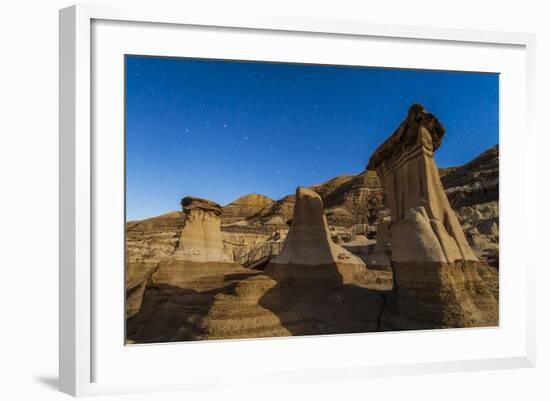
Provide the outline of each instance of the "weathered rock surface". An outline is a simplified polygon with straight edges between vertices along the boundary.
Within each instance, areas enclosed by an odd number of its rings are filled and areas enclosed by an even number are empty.
[[[484,152],[468,163],[462,166],[443,169],[439,169],[443,185],[445,187],[447,196],[453,209],[458,210],[463,207],[472,206],[492,202],[498,202],[499,192],[499,146],[497,144]]]
[[[495,233],[498,228],[498,204],[496,208],[496,215],[486,222],[481,220],[471,221],[468,214],[470,209],[486,208],[486,204],[498,203],[498,144],[463,166],[438,169],[445,191],[453,209],[457,216],[468,241],[476,257],[498,267],[498,237]],[[310,187],[321,196],[324,204],[326,217],[334,239],[340,241],[344,244],[355,234],[368,235],[370,239],[375,237],[377,224],[389,216],[389,211],[384,205],[386,194],[375,172],[370,169],[360,174],[338,176],[324,183]],[[223,225],[221,231],[244,234],[263,229],[265,238],[269,238],[274,232],[273,228],[291,222],[295,196],[291,195],[267,205],[256,213],[243,220]],[[492,226],[490,234],[484,234],[488,225]],[[237,252],[246,253],[246,249],[242,247]],[[257,243],[253,242],[248,245],[255,248]]]
[[[271,277],[262,274],[242,281],[238,284],[233,293],[220,294],[216,298],[212,307],[202,323],[205,333],[202,338],[214,339],[225,338],[246,338],[297,335],[309,335],[353,333],[376,331],[379,327],[379,318],[384,302],[382,294],[352,285],[345,285],[337,292],[327,292],[321,288],[316,291],[299,291],[287,282],[281,283]]]
[[[499,252],[499,207],[498,203],[499,195],[499,146],[495,145],[465,165],[441,170],[442,181],[451,205],[457,214],[468,241],[477,257],[493,266],[498,268]]]
[[[265,273],[241,281],[232,293],[217,295],[208,313],[201,322],[205,334],[202,338],[228,338],[259,337],[277,335],[298,335],[340,333],[377,330],[383,297],[356,285],[357,277],[366,270],[362,260],[332,241],[320,196],[312,190],[300,187],[296,191],[296,199],[291,226],[281,251],[265,268]],[[358,308],[359,303],[369,306],[366,310]],[[363,244],[367,239],[356,238],[357,242]]]
[[[477,257],[492,266],[498,269],[499,261],[499,206],[497,201],[461,207],[458,211],[457,215],[469,243]]]
[[[377,215],[383,207],[384,194],[375,172],[371,171],[365,171],[356,175],[338,176],[324,183],[309,187],[320,195],[325,205],[327,220],[330,226],[350,227],[357,224],[372,223],[376,221]],[[294,195],[290,195],[267,206],[248,219],[254,223],[261,223],[269,221],[272,217],[277,217],[286,222],[292,218],[295,199]]]
[[[368,167],[377,171],[386,192],[391,218],[390,232],[391,238],[391,258],[394,275],[395,294],[389,307],[383,314],[383,326],[390,329],[441,327],[455,327],[486,326],[498,324],[498,301],[489,289],[491,285],[481,275],[497,278],[494,269],[479,261],[467,242],[457,218],[450,206],[433,159],[433,153],[441,144],[445,130],[434,115],[425,112],[421,105],[413,105],[410,109],[407,118],[391,136],[371,156]]]
[[[126,265],[125,284],[127,300],[127,315],[131,316],[139,310],[145,286],[161,260],[166,257],[172,255],[179,242],[180,233],[186,220],[181,212],[172,212],[156,217],[136,222],[129,222],[126,226]]]
[[[377,171],[386,192],[388,205],[391,214],[392,260],[397,262],[412,261],[453,262],[457,260],[477,260],[467,242],[458,220],[449,203],[433,158],[433,152],[440,146],[445,130],[433,114],[425,113],[421,105],[412,105],[406,119],[392,136],[381,145],[372,155],[368,167]]]
[[[146,287],[141,306],[138,312],[128,318],[126,323],[127,343],[146,343],[193,340],[201,339],[206,334],[202,321],[211,308],[217,296],[224,294],[231,294],[239,283],[247,278],[252,277],[258,273],[234,264],[223,263],[209,264],[207,268],[202,264],[178,261],[172,258],[165,261],[172,264],[171,270],[177,270],[180,274],[174,277],[174,282],[151,280]]]
[[[435,118],[414,107],[413,112],[370,162],[378,167],[383,163],[400,189],[384,188],[387,183],[372,169],[357,175],[344,175],[275,201],[258,194],[244,196],[224,207],[207,200],[188,197],[182,204],[184,212],[174,212],[143,221],[127,223],[127,332],[130,343],[363,332],[384,330],[484,326],[498,324],[498,271],[475,258],[498,267],[498,145],[463,166],[437,170],[429,153],[441,145],[442,133]],[[416,239],[416,245],[410,247],[409,237]]]
[[[259,194],[249,194],[239,198],[222,208],[221,221],[225,224],[244,220],[268,206],[273,204],[274,200],[266,196]]]
[[[221,207],[216,203],[203,199],[191,197],[182,198],[181,204],[185,215],[185,223],[182,229],[179,242],[174,254],[174,256],[181,260],[206,263],[209,262],[232,262],[232,257],[225,252],[222,239],[220,216],[222,212]]]
[[[270,220],[275,217],[279,217],[282,221],[287,222],[292,218],[295,200],[294,195],[290,195],[276,201],[272,204],[265,207],[249,218],[248,220],[256,224],[262,224]]]
[[[172,248],[172,252],[154,260],[149,271],[133,292],[127,295],[127,341],[132,342],[160,342],[196,339],[205,334],[201,326],[202,318],[207,314],[215,298],[219,294],[232,291],[240,281],[257,273],[244,268],[235,262],[224,246],[222,238],[220,221],[221,207],[213,202],[199,198],[187,197],[182,200],[183,224],[177,227],[180,231],[175,236],[177,241]]]
[[[319,281],[326,287],[341,286],[343,280],[349,280],[354,273],[365,268],[364,262],[358,257],[332,241],[330,232],[324,212],[323,203],[320,196],[315,192],[300,186],[296,191],[296,201],[291,226],[282,250],[266,269],[266,273],[276,277],[276,281],[290,280],[297,282],[305,281],[309,287],[319,285]]]
[[[480,262],[463,260],[450,263],[434,262],[401,262],[393,264],[395,281],[397,291],[390,299],[382,316],[381,330],[452,328],[497,326],[499,321],[498,300],[498,276],[494,268]]]
[[[161,260],[158,268],[152,275],[144,291],[142,306],[138,312],[127,320],[128,339],[132,342],[156,342],[209,339],[248,338],[294,335],[364,332],[377,330],[384,301],[381,293],[361,287],[361,280],[367,276],[355,275],[365,271],[365,266],[361,259],[332,242],[324,214],[321,198],[311,190],[299,187],[291,228],[280,254],[267,267],[264,273],[226,263],[189,261],[175,255]],[[369,242],[366,237],[354,239],[359,246]],[[274,238],[263,245],[283,244]]]
[[[188,282],[193,282],[202,277],[208,277],[207,267],[213,269],[220,266],[223,270],[226,264],[233,268],[237,266],[225,249],[222,241],[219,216],[221,212],[220,206],[213,202],[201,198],[187,197],[181,201],[183,212],[172,213],[142,222],[130,224],[127,230],[127,265],[126,270],[127,316],[133,316],[140,310],[145,290],[148,285],[153,284],[187,285]],[[150,233],[144,236],[144,232]]]
[[[367,257],[366,261],[367,265],[371,268],[377,267],[378,268],[391,266],[391,250],[390,221],[383,221],[377,224],[377,234],[376,243],[374,247]]]
[[[312,189],[320,194],[323,200],[325,207],[329,210],[342,210],[348,213],[327,213],[327,219],[330,225],[350,227],[355,224],[374,223],[380,210],[384,208],[384,199],[385,195],[375,172],[367,170],[354,176],[347,176],[342,180],[338,180],[338,177],[323,184],[313,186]]]

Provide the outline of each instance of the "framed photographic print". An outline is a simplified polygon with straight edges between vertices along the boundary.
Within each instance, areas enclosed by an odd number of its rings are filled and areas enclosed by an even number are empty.
[[[533,294],[531,248],[522,228],[536,214],[528,200],[533,154],[521,144],[531,140],[534,40],[532,35],[379,25],[363,23],[167,13],[151,9],[116,9],[100,6],[76,6],[60,11],[61,256],[60,269],[60,390],[75,395],[199,388],[227,385],[243,374],[261,381],[324,380],[327,376],[360,378],[380,375],[530,366],[534,363]]]

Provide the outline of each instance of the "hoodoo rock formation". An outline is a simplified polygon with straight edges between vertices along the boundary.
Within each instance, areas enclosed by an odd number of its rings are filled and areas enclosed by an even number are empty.
[[[440,146],[445,130],[433,114],[425,112],[421,105],[412,105],[406,119],[392,136],[376,149],[369,162],[368,169],[376,169],[386,192],[388,205],[392,219],[391,232],[393,245],[392,254],[392,261],[410,261],[453,262],[457,260],[478,260],[469,246],[456,216],[451,208],[440,179],[432,153]]]
[[[136,315],[142,308],[145,298],[149,298],[149,304],[155,303],[154,299],[175,297],[173,289],[183,288],[195,291],[209,291],[223,286],[226,274],[247,273],[248,271],[235,263],[230,255],[225,251],[222,240],[220,222],[221,207],[215,203],[207,200],[193,197],[186,197],[181,202],[183,213],[177,212],[177,220],[170,227],[176,232],[170,232],[170,242],[164,239],[162,250],[156,258],[148,257],[134,261],[128,260],[126,284],[127,292],[127,316],[131,317]],[[162,221],[157,218],[151,222],[159,225]],[[141,319],[148,314],[146,312],[141,314]]]
[[[494,273],[489,266],[478,261],[467,241],[456,216],[450,206],[433,158],[433,153],[441,144],[445,130],[433,114],[425,112],[421,105],[413,105],[409,110],[408,116],[395,132],[371,156],[367,169],[376,170],[386,193],[391,219],[391,259],[394,272],[395,300],[385,310],[383,322],[388,328],[402,329],[407,328],[462,327],[490,325],[498,324],[498,302],[486,281]]]
[[[218,294],[207,314],[201,321],[204,338],[247,338],[267,336],[320,334],[368,331],[376,330],[384,298],[358,286],[366,271],[365,263],[359,258],[332,241],[324,211],[323,204],[320,196],[312,190],[300,187],[296,191],[292,223],[281,252],[268,264],[263,273],[241,281],[230,294]],[[361,309],[359,305],[367,306],[367,310]]]
[[[222,212],[221,207],[217,204],[208,200],[188,196],[182,199],[181,204],[185,217],[185,223],[181,232],[179,244],[175,251],[174,256],[186,260],[194,262],[232,262],[232,258],[225,253],[222,240],[220,216]]]
[[[216,276],[215,271],[220,270],[224,271],[228,266],[237,266],[230,255],[225,251],[222,239],[220,217],[222,211],[220,205],[208,200],[189,196],[182,199],[181,204],[185,220],[179,239],[179,243],[172,256],[161,261],[158,268],[152,275],[152,282],[156,284],[163,283],[180,286],[192,280],[204,280],[208,281],[210,277]]]
[[[355,175],[342,175],[309,188],[299,187],[294,194],[275,200],[259,194],[246,195],[223,207],[211,201],[190,196],[181,200],[182,210],[126,224],[126,330],[128,342],[133,343],[347,333],[379,331],[491,326],[498,324],[498,253],[499,249],[498,170],[498,146],[493,147],[463,166],[437,169],[432,155],[441,145],[445,130],[434,115],[425,112],[421,105],[412,105],[404,122],[371,156],[367,170]]]
[[[272,275],[278,281],[290,280],[315,286],[320,284],[332,288],[340,286],[343,281],[349,281],[355,273],[365,269],[365,265],[362,260],[339,245],[332,241],[325,214],[322,199],[315,191],[299,186],[296,191],[296,198],[291,226],[282,250],[279,254],[266,269],[266,273]]]

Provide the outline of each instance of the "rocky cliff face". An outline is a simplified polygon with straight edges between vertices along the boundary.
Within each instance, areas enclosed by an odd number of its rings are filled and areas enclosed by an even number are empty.
[[[450,203],[454,210],[459,210],[463,207],[468,206],[473,206],[490,202],[498,202],[499,190],[499,146],[495,145],[484,152],[470,162],[462,166],[440,169],[440,173],[443,185]]]
[[[469,243],[477,257],[498,268],[499,254],[499,146],[495,145],[487,150],[470,162],[462,166],[444,169],[440,169],[440,174],[449,202],[456,213]]]
[[[361,174],[338,176],[324,183],[315,185],[309,188],[321,196],[325,206],[325,213],[330,226],[349,227],[358,224],[372,223],[377,220],[379,214],[383,209],[384,194],[375,173],[371,171],[365,171]],[[295,200],[295,195],[289,195],[268,205],[247,219],[254,224],[261,224],[275,217],[279,217],[284,221],[289,221],[292,217]]]
[[[185,218],[182,212],[171,212],[160,216],[140,221],[128,222],[126,226],[126,268],[125,283],[127,299],[127,315],[130,316],[136,313],[140,308],[144,289],[162,259],[173,254],[179,242],[180,234],[185,222]]]
[[[276,217],[280,217],[282,221],[288,222],[292,217],[294,207],[295,199],[295,195],[289,195],[276,201],[272,204],[268,205],[247,219],[252,223],[257,224],[263,224]]]
[[[364,172],[341,181],[339,185],[332,185],[337,179],[318,185],[312,187],[312,189],[320,194],[325,204],[327,218],[330,225],[349,227],[356,224],[374,223],[377,220],[379,212],[384,208],[384,193],[377,176],[373,171],[366,170]]]

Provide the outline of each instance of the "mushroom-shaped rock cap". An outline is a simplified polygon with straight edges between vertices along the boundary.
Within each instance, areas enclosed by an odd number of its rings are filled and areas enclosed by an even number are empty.
[[[369,161],[367,168],[369,170],[374,170],[385,160],[391,158],[394,153],[412,145],[418,140],[419,130],[420,127],[425,127],[430,134],[434,152],[441,145],[443,137],[445,133],[445,129],[434,115],[425,111],[423,106],[419,104],[413,104],[409,109],[407,117],[400,125],[396,131],[373,152]]]
[[[222,212],[222,209],[220,205],[212,201],[196,197],[190,196],[185,196],[181,201],[181,206],[184,211],[188,210],[199,209],[211,212],[219,216]]]

